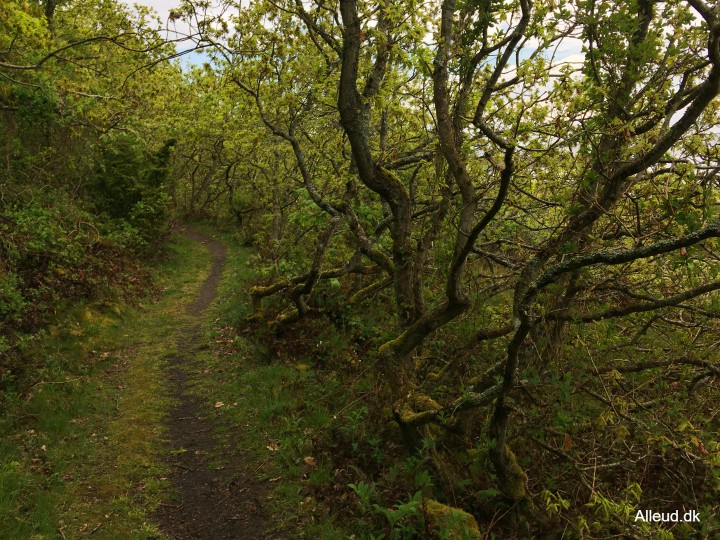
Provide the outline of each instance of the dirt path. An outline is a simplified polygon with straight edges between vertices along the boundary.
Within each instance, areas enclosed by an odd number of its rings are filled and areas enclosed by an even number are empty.
[[[199,323],[178,329],[178,353],[168,357],[173,396],[178,402],[170,411],[169,420],[171,447],[167,460],[172,467],[171,480],[176,495],[170,504],[162,505],[156,515],[163,532],[172,538],[180,540],[188,539],[219,540],[265,539],[266,517],[257,494],[253,492],[252,485],[244,486],[237,483],[237,473],[226,469],[212,470],[209,461],[215,451],[213,433],[215,426],[213,419],[202,416],[202,402],[187,388],[194,374],[201,373],[202,369],[195,357],[195,353],[208,347],[208,339]],[[203,243],[212,254],[212,268],[197,297],[187,308],[188,315],[198,319],[214,299],[225,259],[225,249],[221,243],[197,231],[186,229],[183,234],[191,240]]]

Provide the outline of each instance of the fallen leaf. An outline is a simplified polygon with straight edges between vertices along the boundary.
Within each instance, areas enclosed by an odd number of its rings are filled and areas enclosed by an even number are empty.
[[[271,442],[270,444],[265,447],[272,452],[274,452],[278,450],[279,448],[278,444],[274,442]]]
[[[304,463],[312,467],[316,467],[316,461],[312,456],[308,456],[303,459]]]
[[[214,407],[216,408],[220,408],[224,406],[224,403],[220,401],[219,401],[215,403]]]

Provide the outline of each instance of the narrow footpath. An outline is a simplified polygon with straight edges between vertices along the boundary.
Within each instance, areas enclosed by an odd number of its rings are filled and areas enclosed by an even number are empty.
[[[232,472],[223,467],[211,467],[217,460],[214,437],[215,421],[202,413],[202,401],[190,389],[192,378],[203,373],[195,354],[209,347],[208,338],[204,333],[201,322],[202,315],[215,298],[225,259],[225,248],[221,243],[197,231],[188,228],[183,234],[187,239],[204,244],[212,255],[212,266],[209,276],[203,284],[198,296],[186,309],[194,322],[178,329],[177,352],[168,357],[170,383],[175,404],[168,414],[170,445],[166,459],[172,470],[170,479],[175,495],[169,503],[161,505],[155,516],[163,533],[174,539],[181,540],[189,539],[222,540],[264,539],[267,519],[259,499],[250,488],[239,484],[232,477]],[[230,461],[240,458],[234,455]]]

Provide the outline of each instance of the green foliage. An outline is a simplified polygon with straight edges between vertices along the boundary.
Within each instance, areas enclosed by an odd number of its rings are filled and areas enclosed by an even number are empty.
[[[631,498],[624,485],[637,484],[648,499],[717,498],[717,469],[712,457],[718,422],[703,433],[678,432],[668,420],[699,415],[694,399],[716,403],[715,359],[717,290],[681,299],[677,296],[716,279],[718,254],[713,240],[642,258],[639,250],[707,227],[717,205],[718,103],[699,88],[717,88],[712,17],[683,2],[579,3],[466,1],[448,4],[350,2],[342,6],[357,11],[359,28],[348,28],[348,13],[338,14],[333,7],[257,2],[238,12],[234,28],[206,20],[211,36],[223,35],[231,46],[213,52],[212,62],[187,77],[193,95],[178,116],[184,135],[177,156],[183,174],[175,200],[186,212],[236,224],[258,249],[252,259],[259,290],[275,291],[271,298],[256,299],[273,328],[260,326],[268,356],[311,373],[328,385],[328,393],[366,376],[382,388],[357,399],[334,423],[332,453],[337,470],[359,469],[353,479],[368,535],[389,534],[396,524],[383,513],[412,491],[416,474],[425,490],[464,506],[497,530],[497,537],[560,535],[562,517],[582,535],[602,535],[632,526],[621,519]],[[508,510],[506,499],[541,492],[537,511],[522,503]],[[474,410],[473,400],[490,390],[501,392],[494,414],[485,402]],[[420,393],[444,412],[437,416],[412,400]],[[636,259],[604,265],[607,256],[635,251]],[[420,426],[391,426],[408,409]],[[501,430],[509,448],[489,450]],[[597,262],[568,270],[591,254]],[[392,445],[403,438],[409,457]],[[365,497],[372,478],[374,499]],[[464,245],[473,230],[480,235]]]
[[[0,152],[0,306],[1,392],[32,377],[37,366],[25,361],[36,336],[67,303],[112,294],[131,294],[142,288],[143,277],[134,256],[149,251],[166,230],[169,174],[172,142],[158,131],[154,114],[165,106],[147,99],[156,81],[171,89],[178,72],[171,66],[161,66],[144,74],[141,86],[133,75],[148,62],[171,49],[160,42],[143,14],[135,14],[115,1],[28,2],[24,0],[11,0],[0,5]],[[162,147],[147,147],[142,140],[170,141]],[[102,171],[108,183],[99,187]],[[134,114],[137,109],[143,110],[141,120]]]
[[[49,189],[45,192],[30,191],[16,197],[15,204],[0,208],[0,330],[0,348],[3,352],[0,364],[0,401],[5,400],[5,394],[24,387],[45,369],[45,361],[33,357],[34,341],[45,328],[56,320],[57,314],[71,303],[100,297],[133,295],[147,288],[147,277],[129,252],[122,251],[118,244],[99,233],[97,217],[80,206],[59,189]]]
[[[24,143],[33,146],[37,143],[37,137],[44,138],[49,136],[52,123],[57,119],[57,104],[47,93],[41,92],[34,88],[28,88],[24,86],[14,86],[10,98],[14,103],[16,108],[15,115],[18,122],[18,127],[24,138]]]
[[[156,154],[151,154],[136,136],[129,134],[122,134],[101,140],[99,156],[99,166],[94,179],[90,187],[96,209],[110,218],[117,238],[131,245],[134,237],[135,247],[146,247],[153,242],[158,240],[164,231],[169,200],[166,185],[170,155],[176,141],[170,139]]]
[[[6,208],[0,212],[0,251],[5,262],[2,283],[2,300],[0,315],[7,321],[13,321],[14,327],[32,323],[27,317],[40,314],[60,296],[71,297],[83,293],[83,265],[89,266],[88,246],[81,237],[75,235],[73,227],[86,216],[80,211],[74,214],[71,207],[66,207],[62,214],[58,209],[44,206],[41,202],[32,202],[24,207]]]
[[[47,22],[42,15],[39,5],[25,0],[10,0],[0,5],[0,49],[5,50],[12,50],[14,45],[24,53],[30,47],[36,47],[44,45],[48,35]],[[20,36],[20,43],[15,43]]]
[[[7,320],[18,319],[22,313],[27,304],[27,300],[23,296],[18,286],[18,280],[16,275],[5,271],[0,276],[0,318]]]
[[[462,511],[423,497],[422,491],[418,491],[412,496],[389,507],[373,502],[378,496],[373,487],[362,481],[357,484],[348,484],[350,488],[357,496],[362,515],[362,526],[359,531],[360,538],[396,540],[420,538],[436,538],[440,540],[472,540],[481,538],[474,519],[468,514]],[[427,479],[420,479],[423,484]]]
[[[351,470],[360,501],[367,535],[429,534],[413,495],[417,489],[469,508],[507,538],[520,532],[518,513],[526,513],[537,537],[557,535],[561,517],[582,536],[620,534],[633,527],[626,514],[645,498],[679,505],[692,498],[716,515],[719,485],[716,361],[718,290],[687,294],[718,279],[718,243],[713,239],[617,264],[595,263],[566,272],[567,265],[586,256],[626,253],[705,229],[717,213],[718,117],[716,12],[702,14],[703,3],[596,0],[576,3],[466,0],[443,6],[411,0],[388,3],[351,2],[360,26],[350,32],[336,5],[258,1],[231,11],[232,17],[193,21],[201,44],[223,43],[202,67],[179,69],[159,60],[173,51],[153,29],[147,9],[132,13],[116,1],[66,1],[48,19],[37,2],[14,0],[0,5],[0,202],[0,351],[23,354],[63,302],[92,297],[116,285],[132,253],[148,254],[162,237],[171,214],[209,217],[236,229],[245,242],[254,244],[253,279],[277,292],[259,301],[273,326],[247,327],[263,341],[246,344],[256,364],[223,366],[218,387],[226,404],[246,394],[257,400],[257,417],[272,430],[273,460],[293,478],[307,478],[312,487],[283,484],[287,497],[336,494],[330,472]],[[498,428],[518,456],[504,451],[515,477],[513,494],[539,493],[540,511],[506,508],[498,486],[503,459],[489,460]],[[403,430],[408,449],[400,448],[399,428],[390,421],[418,394],[443,411],[423,425]],[[248,314],[244,267],[227,293],[223,322],[239,327]],[[494,386],[511,415],[493,414],[471,400]],[[201,17],[203,2],[187,1],[170,17]],[[17,383],[18,357],[0,375],[7,388]],[[314,444],[326,451],[315,456],[316,469],[303,471]],[[710,537],[718,519],[710,517],[702,532]],[[233,334],[227,347],[245,342]]]
[[[556,494],[548,490],[544,490],[541,494],[541,498],[545,504],[547,511],[552,514],[559,514],[570,508],[570,501],[561,497],[559,494]]]
[[[599,493],[594,493],[591,497],[587,505],[598,518],[604,522],[609,522],[616,520],[623,524],[627,524],[631,519],[641,498],[642,490],[638,484],[632,483],[624,490],[622,499],[618,501],[611,500]]]
[[[355,492],[358,497],[361,509],[366,515],[366,525],[367,529],[361,532],[361,538],[376,540],[382,539],[391,540],[399,540],[417,538],[425,529],[423,515],[421,511],[422,503],[422,493],[418,491],[406,501],[400,502],[388,508],[372,501],[375,497],[373,488],[362,481],[357,484],[350,484],[349,487]]]

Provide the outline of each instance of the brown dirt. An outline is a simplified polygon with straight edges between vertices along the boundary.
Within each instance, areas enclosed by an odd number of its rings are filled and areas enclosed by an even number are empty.
[[[155,516],[165,534],[177,540],[193,539],[214,540],[269,539],[273,537],[265,532],[271,523],[263,507],[264,489],[258,484],[238,482],[238,478],[250,477],[242,472],[250,465],[242,462],[241,452],[236,448],[235,455],[222,455],[222,448],[216,447],[213,433],[217,427],[214,419],[203,414],[203,402],[188,389],[193,376],[203,373],[194,353],[208,347],[208,338],[203,334],[200,324],[178,329],[178,353],[168,358],[170,379],[176,404],[169,412],[170,447],[166,460],[172,468],[170,479],[175,495],[171,503],[161,505]],[[197,231],[186,229],[182,232],[186,238],[205,244],[212,256],[212,268],[197,297],[187,308],[187,312],[194,317],[199,317],[215,298],[225,256],[225,248],[221,243]],[[228,464],[223,467],[211,468],[210,459]]]

